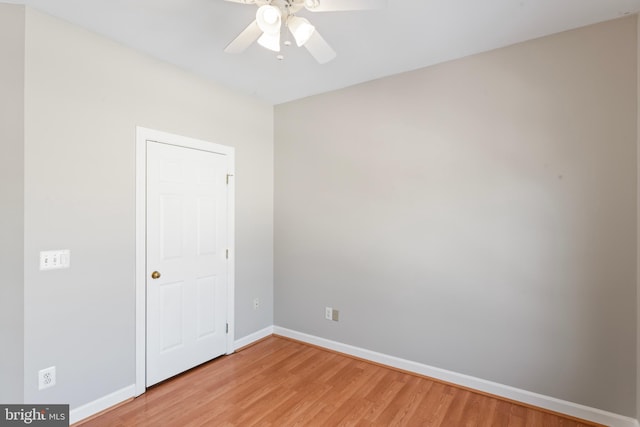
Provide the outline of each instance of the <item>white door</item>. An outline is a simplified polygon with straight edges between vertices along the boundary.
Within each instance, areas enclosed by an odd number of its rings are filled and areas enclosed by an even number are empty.
[[[155,142],[147,141],[146,241],[146,317],[146,385],[149,386],[226,353],[227,299],[227,213],[227,188],[228,158],[222,154]]]

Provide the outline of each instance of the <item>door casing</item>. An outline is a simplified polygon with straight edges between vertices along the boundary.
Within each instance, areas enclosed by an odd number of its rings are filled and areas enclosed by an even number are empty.
[[[228,211],[228,220],[227,239],[229,250],[227,285],[227,317],[229,326],[226,343],[226,355],[233,352],[235,322],[234,309],[234,257],[235,251],[234,228],[234,212],[235,190],[233,177],[235,173],[235,151],[232,147],[137,126],[136,131],[136,228],[135,313],[136,330],[135,335],[136,372],[135,397],[143,394],[146,389],[146,242],[146,151],[147,141],[154,141],[189,148],[223,154],[228,156],[229,162],[228,168],[229,172],[227,201]]]

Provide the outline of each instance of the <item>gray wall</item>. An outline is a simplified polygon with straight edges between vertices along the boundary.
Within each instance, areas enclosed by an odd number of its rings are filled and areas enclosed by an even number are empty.
[[[238,94],[27,7],[26,49],[25,223],[25,358],[24,393],[26,402],[70,403],[72,409],[134,383],[135,221],[135,134],[137,125],[206,140],[236,147],[236,305],[236,338],[272,325],[273,107]],[[45,272],[38,271],[38,251],[52,249],[71,249],[71,269]],[[57,386],[38,392],[36,371],[53,365],[57,367]],[[263,299],[261,310],[251,310],[254,295]]]
[[[636,203],[637,199],[636,106],[636,16],[548,37],[275,107],[275,325],[629,416],[636,414],[636,409],[636,307]],[[325,305],[340,309],[340,323],[323,320]]]
[[[19,6],[0,4],[0,112],[0,201],[0,270],[2,274],[0,285],[0,339],[2,350],[0,350],[0,403],[22,403],[23,395],[23,346],[24,338],[23,253],[24,213],[23,193],[24,181],[23,143],[24,135],[24,35],[25,21],[24,8]]]

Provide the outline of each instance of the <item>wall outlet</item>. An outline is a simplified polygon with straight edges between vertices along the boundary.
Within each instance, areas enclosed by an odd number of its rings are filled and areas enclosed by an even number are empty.
[[[257,296],[253,301],[253,309],[256,310],[259,308],[260,304],[259,298]]]
[[[326,320],[339,321],[339,310],[335,309],[331,307],[325,307],[325,318]]]
[[[48,368],[40,370],[38,373],[38,383],[39,391],[53,386],[56,384],[56,368],[57,367],[53,366]]]

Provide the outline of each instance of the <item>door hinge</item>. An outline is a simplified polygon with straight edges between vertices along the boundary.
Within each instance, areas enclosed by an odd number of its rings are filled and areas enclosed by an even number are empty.
[[[227,260],[228,258],[229,260],[229,249],[226,249],[226,256],[225,254]]]
[[[229,178],[235,175],[231,174],[227,174],[226,177],[226,183],[228,186],[229,182]]]
[[[230,333],[229,332],[229,325],[230,324],[226,323],[226,334]]]

